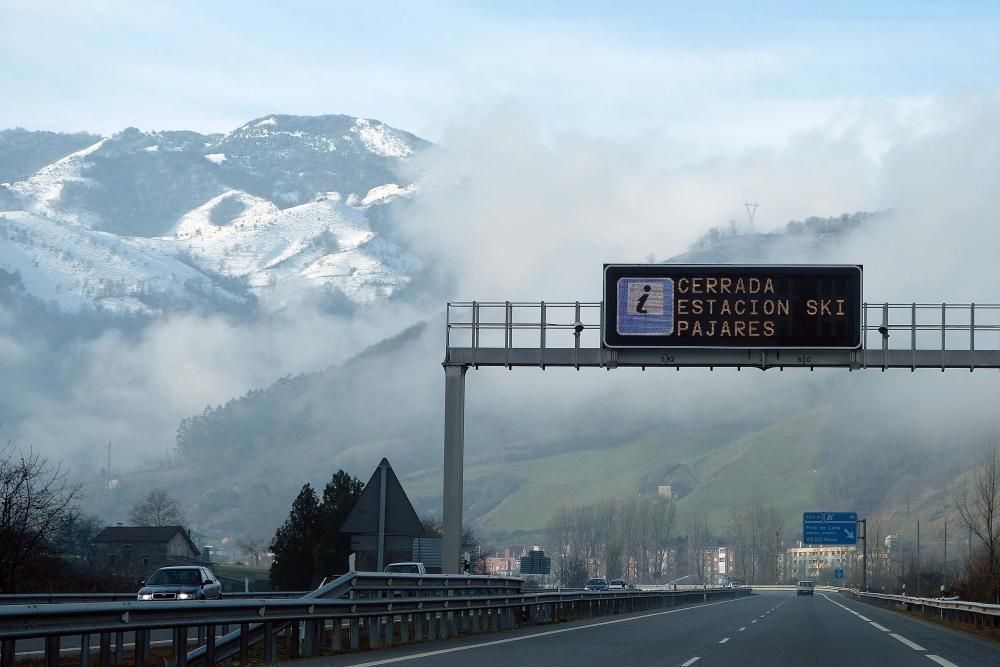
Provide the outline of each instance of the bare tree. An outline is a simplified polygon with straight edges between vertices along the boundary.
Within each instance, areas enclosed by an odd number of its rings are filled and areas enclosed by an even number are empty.
[[[260,565],[260,561],[262,556],[266,550],[268,545],[262,540],[252,535],[246,535],[238,539],[237,546],[248,556],[248,563],[256,567]]]
[[[685,525],[687,532],[689,557],[700,582],[704,582],[705,572],[705,551],[707,547],[709,538],[708,530],[707,513],[702,506],[691,510],[686,516]]]
[[[78,513],[75,503],[80,487],[67,484],[61,464],[53,465],[32,450],[23,451],[8,444],[0,449],[0,592],[13,593],[26,578],[22,575],[32,567],[42,567],[47,558],[54,558],[55,545],[62,540]]]
[[[183,525],[184,521],[183,513],[179,502],[162,489],[153,489],[144,501],[134,504],[129,513],[129,520],[132,525],[139,526],[164,526]]]
[[[652,533],[653,554],[650,572],[650,581],[660,582],[665,574],[663,569],[670,543],[671,534],[676,520],[676,506],[672,499],[666,498],[657,498],[653,506],[653,510],[651,519],[653,524]]]
[[[978,538],[981,548],[981,556],[969,564],[970,579],[975,575],[983,582],[978,588],[988,588],[989,599],[995,603],[1000,602],[1000,586],[998,556],[1000,556],[1000,453],[996,436],[984,453],[981,464],[973,474],[971,485],[967,479],[956,499],[956,505],[962,526],[970,530]],[[985,596],[988,590],[981,590],[981,595]]]

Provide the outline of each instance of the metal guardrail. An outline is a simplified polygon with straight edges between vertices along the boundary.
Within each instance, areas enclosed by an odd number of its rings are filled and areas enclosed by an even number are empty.
[[[884,607],[893,607],[907,611],[912,611],[960,622],[980,627],[989,627],[994,628],[1000,626],[1000,605],[941,598],[927,598],[857,591],[853,589],[844,589],[843,592],[856,600]]]
[[[952,303],[863,303],[862,308],[862,347],[857,350],[793,350],[674,348],[658,350],[634,349],[605,349],[601,345],[603,302],[470,302],[450,302],[447,307],[445,364],[468,366],[513,366],[631,367],[662,366],[679,368],[700,366],[776,368],[793,367],[900,368],[969,369],[1000,368],[1000,304]]]
[[[23,594],[0,594],[0,605],[35,604],[124,602],[137,600],[137,592],[129,593],[45,593]],[[300,598],[307,594],[307,591],[265,591],[263,592],[234,592],[224,593],[224,599],[265,599]]]
[[[0,667],[13,667],[17,641],[32,638],[44,638],[46,665],[58,665],[61,637],[81,636],[80,662],[87,667],[92,655],[90,636],[98,636],[97,656],[102,666],[110,660],[113,635],[119,665],[124,657],[123,642],[133,639],[133,663],[143,665],[150,655],[150,633],[156,629],[171,629],[174,664],[179,667],[198,660],[210,665],[235,656],[243,666],[248,663],[250,646],[262,642],[264,663],[277,661],[278,635],[284,635],[284,646],[289,657],[316,655],[324,650],[338,652],[402,642],[433,640],[468,633],[505,629],[520,625],[553,622],[601,614],[618,613],[750,594],[750,589],[709,589],[678,591],[570,592],[522,593],[523,580],[504,577],[349,573],[302,598],[167,602],[121,602],[0,606]],[[189,633],[193,628],[205,644],[189,652]],[[217,638],[217,631],[236,625],[239,629]]]

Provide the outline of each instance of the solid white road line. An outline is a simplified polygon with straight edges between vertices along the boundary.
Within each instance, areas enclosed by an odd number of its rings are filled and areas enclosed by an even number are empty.
[[[721,640],[720,640],[719,644],[723,644],[729,641],[730,637],[726,637]]]
[[[898,634],[894,633],[890,633],[890,636],[896,639],[902,643],[906,645],[912,649],[918,651],[925,651],[926,649],[919,645]]]
[[[696,662],[701,658],[699,657],[693,657],[687,661],[683,663],[682,663],[681,667],[688,667]]]
[[[499,645],[570,632],[645,619],[665,615],[690,611],[697,609],[752,599],[748,597],[742,597],[722,601],[681,608],[600,622],[523,635],[518,637],[514,637],[425,652],[392,658],[385,658],[375,661],[360,663],[354,663],[349,667],[374,667],[379,665],[402,662],[473,649]]]
[[[884,632],[888,632],[891,631],[887,628],[873,621],[870,621],[870,624],[874,627]]]
[[[945,667],[958,667],[958,665],[939,656],[931,654],[925,656],[938,664],[939,664]]]

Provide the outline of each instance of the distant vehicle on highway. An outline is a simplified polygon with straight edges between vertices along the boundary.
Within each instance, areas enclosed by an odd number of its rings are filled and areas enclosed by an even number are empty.
[[[602,577],[598,577],[596,578],[592,578],[587,581],[584,588],[585,591],[607,591],[609,587],[608,581]]]
[[[222,595],[222,584],[209,568],[197,566],[172,566],[158,569],[144,582],[137,595],[138,601],[221,599]]]
[[[386,565],[383,572],[390,573],[427,574],[424,564],[420,562],[399,562]]]
[[[797,595],[806,595],[813,596],[814,587],[812,581],[807,580],[803,580],[798,582],[797,587]]]
[[[627,587],[627,583],[622,579],[612,579],[608,584],[608,590],[617,591],[624,591]]]

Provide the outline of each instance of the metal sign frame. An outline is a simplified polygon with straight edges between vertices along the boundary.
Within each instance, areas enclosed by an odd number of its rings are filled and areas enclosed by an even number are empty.
[[[861,349],[724,349],[720,348],[610,349],[600,344],[604,302],[561,301],[557,302],[472,301],[447,303],[444,369],[445,374],[442,568],[445,573],[460,573],[464,471],[465,385],[468,370],[484,367],[587,368],[681,368],[756,368],[760,370],[794,368],[838,368],[850,371],[872,369],[934,370],[959,369],[969,371],[1000,368],[1000,304],[952,303],[862,303]]]

